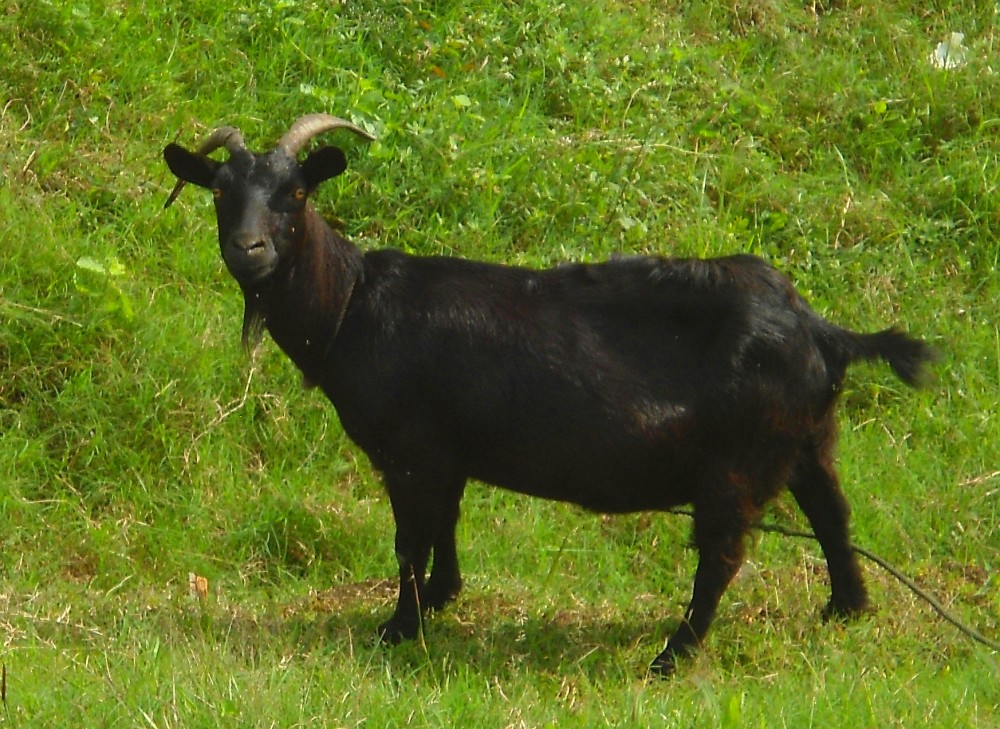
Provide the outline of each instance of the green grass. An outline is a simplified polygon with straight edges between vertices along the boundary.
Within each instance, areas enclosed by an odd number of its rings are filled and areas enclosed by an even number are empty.
[[[238,124],[252,147],[265,148],[300,114],[326,110],[363,124],[380,138],[368,146],[345,138],[352,169],[319,192],[318,206],[361,245],[537,265],[637,251],[690,256],[755,251],[785,270],[824,315],[860,330],[899,322],[941,348],[935,381],[919,393],[906,391],[885,368],[857,367],[849,377],[842,410],[841,474],[854,510],[855,541],[901,566],[963,619],[995,638],[1000,632],[1000,458],[1000,276],[1000,126],[997,17],[992,3],[710,2],[608,3],[192,0],[175,9],[154,3],[10,1],[0,11],[0,522],[0,658],[8,673],[0,725],[21,726],[994,726],[1000,707],[997,656],[964,638],[878,568],[867,566],[876,613],[846,626],[822,625],[817,614],[828,594],[817,546],[763,534],[724,601],[706,649],[668,682],[644,682],[643,671],[683,612],[695,566],[684,518],[654,515],[608,518],[472,486],[459,530],[467,589],[454,607],[428,620],[425,640],[385,651],[371,639],[392,606],[392,526],[389,506],[365,458],[343,435],[334,412],[269,342],[251,362],[239,349],[240,295],[219,261],[208,197],[190,189],[169,212],[161,209],[172,180],[159,154],[172,139],[190,145],[220,123]],[[935,45],[954,29],[966,33],[968,64],[945,72],[927,62]],[[788,526],[804,526],[790,499],[781,499],[770,517]],[[188,594],[191,572],[209,579],[207,600]]]

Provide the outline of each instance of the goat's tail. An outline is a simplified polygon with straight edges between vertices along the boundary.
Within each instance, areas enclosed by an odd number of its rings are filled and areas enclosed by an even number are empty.
[[[860,360],[882,360],[888,363],[897,376],[909,386],[919,386],[925,379],[926,365],[937,358],[935,350],[923,340],[907,335],[894,327],[875,333],[858,333],[824,322],[821,339],[826,354],[845,369],[852,362]]]

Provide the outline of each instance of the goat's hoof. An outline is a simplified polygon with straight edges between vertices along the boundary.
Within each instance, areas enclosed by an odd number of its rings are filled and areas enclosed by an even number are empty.
[[[380,642],[386,645],[397,645],[407,640],[411,640],[417,637],[419,630],[419,624],[410,625],[408,621],[402,621],[394,616],[377,627],[377,634]]]
[[[449,603],[455,600],[461,590],[462,582],[460,579],[446,583],[442,582],[435,583],[432,578],[426,585],[421,595],[421,604],[425,609],[435,611],[440,611]]]
[[[838,603],[831,599],[823,609],[821,613],[823,622],[839,621],[843,622],[856,619],[872,612],[872,609],[865,597],[852,603],[846,604]]]
[[[675,673],[677,656],[674,652],[668,649],[658,655],[649,666],[648,671],[649,676],[662,679],[671,677]]]

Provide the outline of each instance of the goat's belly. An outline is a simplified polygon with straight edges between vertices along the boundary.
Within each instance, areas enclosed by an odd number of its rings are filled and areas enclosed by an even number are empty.
[[[691,500],[691,480],[679,459],[665,464],[662,458],[621,461],[615,458],[597,459],[580,455],[578,459],[568,460],[551,455],[547,457],[540,455],[535,458],[497,463],[481,462],[486,466],[471,473],[472,477],[487,484],[528,495],[575,504],[587,510],[603,513],[624,513],[653,510],[664,510]]]

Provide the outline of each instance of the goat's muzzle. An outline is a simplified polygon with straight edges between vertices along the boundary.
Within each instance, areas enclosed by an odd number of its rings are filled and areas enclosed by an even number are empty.
[[[222,255],[227,268],[237,281],[244,285],[256,284],[269,276],[278,265],[278,254],[272,241],[266,237],[250,234],[231,236],[222,246]]]

